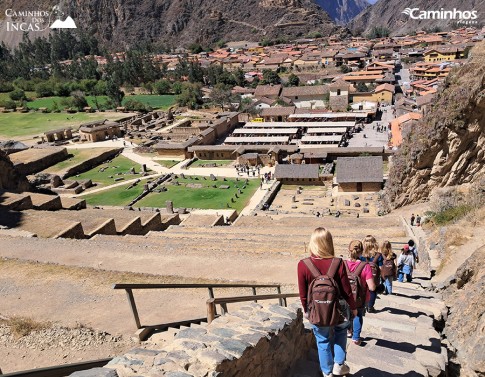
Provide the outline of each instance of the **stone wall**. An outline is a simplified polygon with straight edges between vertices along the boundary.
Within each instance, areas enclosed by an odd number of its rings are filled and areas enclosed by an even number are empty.
[[[27,175],[34,174],[43,170],[64,160],[69,156],[66,148],[46,148],[44,149],[31,149],[14,154],[12,158],[16,169],[21,175]],[[27,159],[23,159],[25,155]]]
[[[183,377],[224,376],[259,377],[264,376],[285,377],[299,359],[307,354],[312,340],[311,334],[305,330],[301,310],[295,307],[287,308],[272,304],[264,304],[248,303],[233,313],[217,318],[209,325],[187,328],[178,332],[173,341],[165,344],[162,349],[156,350],[155,346],[150,349],[135,348],[122,356],[114,358],[105,368],[97,369],[92,376],[107,375],[114,368],[119,376],[178,376]]]
[[[94,157],[84,161],[66,170],[61,176],[62,179],[76,175],[82,173],[91,169],[99,165],[104,162],[117,156],[122,150],[122,148],[114,148],[110,150],[102,153]]]

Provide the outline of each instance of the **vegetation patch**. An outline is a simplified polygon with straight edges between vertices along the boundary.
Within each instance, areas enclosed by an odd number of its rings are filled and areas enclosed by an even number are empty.
[[[124,185],[115,187],[95,193],[82,196],[82,199],[86,200],[87,204],[95,206],[124,206],[128,205],[131,201],[143,192],[143,181],[137,185],[129,189],[128,190],[129,185]]]
[[[12,333],[16,339],[18,339],[28,335],[34,331],[39,331],[51,327],[51,322],[42,322],[36,321],[31,318],[18,316],[14,316],[10,318],[0,320],[0,324],[3,324],[9,327]]]
[[[134,205],[137,207],[153,207],[157,208],[164,207],[167,200],[173,201],[175,207],[195,208],[204,209],[234,209],[240,212],[247,204],[259,185],[259,179],[250,179],[246,185],[244,178],[238,181],[234,178],[226,178],[218,177],[216,181],[212,181],[209,177],[187,176],[185,179],[180,177],[165,185],[166,191],[156,192],[151,193]]]
[[[180,162],[181,161],[173,160],[162,160],[154,159],[155,162],[164,167],[169,169],[176,165],[176,164]]]
[[[100,186],[105,186],[117,183],[116,179],[123,180],[121,178],[128,180],[138,178],[140,177],[141,165],[123,156],[119,155],[113,159],[90,170],[76,176],[77,179],[90,179],[93,183],[97,183]],[[131,174],[129,170],[133,168],[137,174]]]
[[[74,114],[60,113],[49,113],[51,114],[31,112],[32,113],[4,113],[0,114],[0,135],[4,137],[13,138],[44,134],[44,132],[61,128],[66,128],[70,127],[76,129],[83,123],[106,119],[115,120],[125,116],[127,114],[111,113],[78,113]]]
[[[194,167],[223,167],[231,165],[234,161],[232,160],[196,160],[189,166]]]
[[[94,148],[92,149],[67,149],[70,156],[69,158],[54,165],[46,169],[45,171],[50,173],[59,174],[70,168],[79,164],[87,160],[112,149],[110,148]]]
[[[464,204],[465,205],[460,205],[456,207],[446,209],[446,210],[436,213],[428,213],[431,217],[432,220],[435,224],[440,226],[449,224],[450,223],[455,222],[464,217],[472,211],[472,207],[468,205]]]

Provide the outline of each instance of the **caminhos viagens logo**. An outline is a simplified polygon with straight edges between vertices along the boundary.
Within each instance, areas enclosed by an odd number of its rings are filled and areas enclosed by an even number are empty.
[[[459,23],[463,23],[468,24],[478,23],[478,11],[474,10],[461,10],[454,8],[451,10],[447,10],[443,8],[436,10],[422,10],[419,8],[407,8],[401,13],[408,15],[411,19],[418,20],[446,20],[455,21]]]
[[[60,9],[59,5],[55,5],[50,11],[42,10],[18,10],[10,8],[5,10],[6,22],[7,31],[36,32],[41,32],[49,28],[52,29],[75,29],[77,27],[73,19],[69,15],[64,19],[65,14]]]

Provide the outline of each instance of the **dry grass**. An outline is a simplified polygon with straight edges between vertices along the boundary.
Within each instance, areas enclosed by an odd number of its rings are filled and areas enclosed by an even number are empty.
[[[39,331],[50,327],[53,325],[49,322],[42,322],[36,321],[31,318],[18,316],[14,316],[7,319],[0,320],[0,323],[5,325],[9,327],[11,332],[17,340],[18,339],[28,335],[34,331]]]

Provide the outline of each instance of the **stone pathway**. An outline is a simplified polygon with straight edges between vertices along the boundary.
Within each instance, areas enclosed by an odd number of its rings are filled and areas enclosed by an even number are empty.
[[[429,376],[438,377],[444,372],[447,362],[447,351],[441,344],[440,334],[432,327],[435,321],[440,321],[446,312],[446,308],[438,295],[424,290],[419,283],[421,279],[416,279],[411,283],[394,283],[394,295],[380,295],[376,303],[377,313],[365,315],[362,335],[364,341],[361,346],[355,345],[348,339],[347,350],[347,362],[350,367],[352,376],[365,377],[377,377],[404,376],[408,377]],[[319,371],[318,356],[316,350],[312,350],[306,359],[299,361],[298,366],[288,377],[320,377]]]

